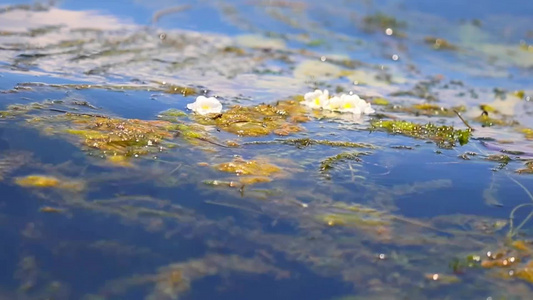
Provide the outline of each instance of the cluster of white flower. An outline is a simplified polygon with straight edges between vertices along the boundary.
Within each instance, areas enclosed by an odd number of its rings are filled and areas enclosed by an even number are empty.
[[[335,112],[348,113],[352,113],[356,115],[367,114],[371,114],[376,111],[372,109],[371,104],[360,98],[356,94],[351,95],[343,94],[339,96],[334,96],[330,98],[327,90],[317,90],[305,94],[302,104],[314,109],[322,109]],[[201,115],[204,115],[212,113],[220,113],[222,110],[222,104],[217,98],[213,97],[198,96],[195,102],[187,104],[187,108]]]
[[[351,95],[343,94],[339,96],[334,96],[330,98],[327,90],[322,91],[320,90],[316,90],[305,94],[302,104],[314,109],[322,109],[336,112],[347,113],[352,113],[357,115],[364,114],[372,114],[376,110],[372,109],[371,104],[362,99],[356,94]]]

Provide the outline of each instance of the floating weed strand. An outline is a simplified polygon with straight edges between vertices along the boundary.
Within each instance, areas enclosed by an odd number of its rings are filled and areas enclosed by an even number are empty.
[[[203,202],[205,203],[215,205],[223,206],[237,209],[254,213],[262,215],[264,213],[261,211],[249,208],[248,208],[234,204],[224,203],[208,200],[207,200]]]
[[[533,203],[527,203],[519,205],[512,210],[509,218],[510,220],[510,229],[508,235],[508,237],[512,237],[516,235],[519,231],[533,216],[533,210],[529,213],[527,217],[514,229],[513,226],[514,212],[515,214],[516,210],[522,207],[529,206],[533,206]],[[507,175],[509,178],[524,190],[532,202],[533,202],[533,196],[532,194],[525,186],[515,179]]]
[[[461,115],[458,111],[454,109],[453,112],[454,110],[454,112],[460,119],[464,124],[466,126],[472,131],[475,131],[475,129],[469,125],[469,124]]]
[[[514,226],[514,215],[517,210],[523,207],[529,206],[533,206],[533,203],[523,203],[525,204],[516,205],[518,206],[514,207],[510,214],[509,221],[510,219],[510,228],[508,233],[508,237],[513,237],[518,231],[521,226],[523,226],[524,221],[518,226],[516,230],[513,230]],[[533,212],[528,216],[529,218]],[[525,221],[527,219],[526,217]]]

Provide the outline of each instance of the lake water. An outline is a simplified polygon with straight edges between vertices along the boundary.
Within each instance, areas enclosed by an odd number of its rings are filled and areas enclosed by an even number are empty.
[[[244,0],[232,1],[191,1],[145,0],[33,2],[0,1],[0,299],[328,299],[531,299],[533,288],[533,92],[533,2],[525,0],[499,1],[373,1],[369,0],[295,1]],[[358,95],[371,104],[374,114],[357,114],[310,108],[303,95],[316,89],[328,89],[331,95]],[[223,105],[222,113],[202,115],[186,108],[200,95],[216,97]]]

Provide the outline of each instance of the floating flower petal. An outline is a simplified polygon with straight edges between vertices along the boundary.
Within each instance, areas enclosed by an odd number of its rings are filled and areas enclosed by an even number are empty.
[[[187,104],[187,108],[201,115],[203,115],[213,113],[220,113],[222,110],[222,105],[220,101],[214,97],[210,97],[208,98],[204,96],[198,96],[195,101],[196,102]]]

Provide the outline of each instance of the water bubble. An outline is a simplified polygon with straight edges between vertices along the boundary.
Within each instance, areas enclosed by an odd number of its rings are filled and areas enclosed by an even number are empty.
[[[161,33],[159,36],[160,40],[165,40],[167,36],[165,33]]]
[[[392,56],[392,60],[397,61],[399,58],[400,57],[396,54],[395,54],[393,55]]]
[[[388,28],[385,30],[386,35],[390,36],[394,33],[393,30],[394,29]]]
[[[325,56],[321,56],[320,60],[323,62],[326,61],[327,58]]]
[[[378,256],[380,260],[384,260],[386,257],[386,255],[382,253],[380,254],[378,255],[380,256]]]

